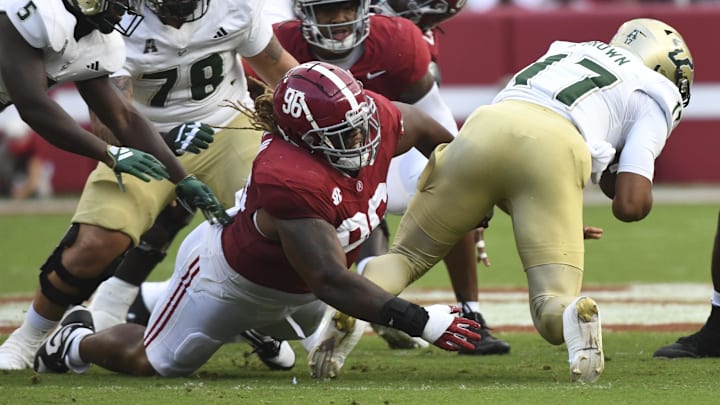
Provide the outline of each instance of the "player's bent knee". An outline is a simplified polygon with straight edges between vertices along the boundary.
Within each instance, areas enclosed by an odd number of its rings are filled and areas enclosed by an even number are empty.
[[[146,356],[136,356],[135,362],[134,362],[132,374],[136,376],[153,376],[159,374],[152,365],[149,361]]]
[[[63,253],[67,248],[76,244],[79,232],[79,224],[73,224],[43,265],[39,277],[41,292],[52,302],[61,306],[67,306],[80,304],[89,298],[100,284],[113,274],[123,255],[121,255],[112,260],[109,265],[96,271],[89,272],[76,270],[68,264],[67,268],[63,263]]]
[[[166,377],[178,377],[190,375],[207,362],[210,358],[219,348],[223,342],[212,338],[200,332],[193,332],[184,337],[180,343],[171,347],[166,346],[167,342],[155,342],[152,348],[146,348],[148,361],[152,368],[160,375]],[[155,348],[159,350],[152,350]]]
[[[415,272],[411,263],[404,255],[390,253],[385,255],[375,257],[368,262],[362,275],[385,290],[396,295],[403,291],[407,286],[414,281],[416,272]]]
[[[558,345],[564,342],[562,316],[565,305],[561,304],[567,300],[557,297],[539,296],[531,297],[530,305],[533,322],[536,329],[545,340],[554,345]]]

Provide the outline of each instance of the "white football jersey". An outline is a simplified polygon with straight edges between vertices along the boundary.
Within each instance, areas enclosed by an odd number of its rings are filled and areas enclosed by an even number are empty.
[[[570,120],[584,137],[593,158],[593,173],[597,174],[605,168],[615,155],[616,150],[623,149],[630,137],[632,146],[626,155],[621,153],[621,159],[625,159],[626,171],[636,172],[652,179],[654,160],[661,151],[666,139],[681,120],[683,105],[679,91],[673,83],[662,75],[645,66],[639,58],[627,50],[596,41],[577,43],[555,41],[546,54],[514,76],[503,90],[495,97],[494,102],[509,99],[525,100],[545,106]],[[658,106],[647,105],[638,107],[638,100],[654,101]],[[639,132],[640,126],[647,130],[641,135],[632,135]],[[630,165],[629,158],[638,160]],[[646,154],[643,149],[651,151]]]
[[[128,76],[132,78],[135,106],[153,122],[160,131],[167,131],[184,121],[201,121],[213,126],[226,125],[238,112],[230,107],[223,107],[227,100],[244,102],[248,105],[252,104],[247,89],[245,75],[238,56],[255,56],[268,45],[273,34],[271,25],[263,20],[261,0],[211,0],[206,15],[195,21],[184,23],[179,29],[163,24],[151,10],[144,8],[145,18],[131,37],[126,38],[127,58],[125,66],[113,76]]]
[[[270,0],[264,2],[263,14],[267,20],[272,24],[283,21],[294,19],[296,18],[294,10],[294,0]]]
[[[64,8],[63,1],[57,0],[0,0],[0,10],[5,12],[12,24],[29,45],[43,51],[47,75],[50,85],[90,79],[108,74],[121,68],[125,59],[125,49],[121,34],[115,31],[109,34],[103,34],[96,30],[77,40],[74,37],[76,18]],[[9,104],[11,101],[5,87],[4,78],[0,77],[0,104]],[[2,55],[7,58],[12,55]]]

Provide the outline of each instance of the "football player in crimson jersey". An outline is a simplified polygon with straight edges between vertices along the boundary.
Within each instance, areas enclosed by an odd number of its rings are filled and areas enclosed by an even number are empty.
[[[466,5],[466,0],[377,0],[372,2],[372,10],[379,14],[392,15],[409,19],[423,32],[423,37],[427,43],[431,56],[430,69],[434,76],[436,81],[440,84],[441,78],[439,68],[437,64],[439,56],[439,42],[437,39],[437,34],[443,31],[439,28],[439,24],[456,15]]]
[[[428,67],[431,60],[430,53],[420,31],[411,20],[404,18],[369,14],[369,0],[295,0],[295,9],[298,19],[275,24],[275,32],[283,47],[299,61],[322,60],[350,70],[355,77],[362,82],[365,88],[381,94],[390,99],[415,105],[439,122],[454,135],[458,131],[453,115],[441,98],[432,73]],[[508,353],[509,345],[491,335],[477,308],[477,283],[474,235],[470,231],[444,259],[458,299],[461,303],[472,302],[475,308],[463,304],[467,316],[476,316],[482,327],[483,340],[475,348],[477,354]],[[388,176],[388,213],[402,214],[416,191],[416,183],[427,159],[414,149],[393,159]],[[358,268],[360,272],[370,257],[386,252],[388,241],[386,227],[380,227],[361,250]],[[379,333],[387,338],[392,347],[406,347],[416,344],[389,330],[387,335],[380,328]]]
[[[545,55],[516,74],[494,99],[493,104],[477,108],[469,117],[455,140],[436,149],[419,183],[419,190],[402,219],[389,254],[370,260],[364,275],[396,295],[434,265],[460,236],[476,225],[495,204],[511,216],[518,251],[528,280],[530,311],[535,327],[545,340],[556,345],[566,342],[571,381],[591,382],[599,378],[605,366],[598,304],[590,297],[581,295],[584,261],[584,249],[582,228],[583,190],[588,180],[596,181],[619,152],[612,208],[614,216],[624,222],[639,221],[649,214],[652,204],[652,182],[655,160],[662,151],[667,138],[678,124],[690,99],[690,88],[694,74],[693,58],[682,37],[669,25],[654,19],[636,19],[624,23],[610,42],[592,41],[581,43],[554,41]]]
[[[379,223],[387,206],[386,177],[391,157],[414,146],[429,156],[438,144],[450,141],[453,137],[437,123],[414,107],[392,102],[363,88],[351,74],[330,64],[311,62],[292,68],[273,92],[255,101],[255,123],[266,131],[249,180],[233,212],[236,220],[225,228],[206,222],[191,232],[181,245],[169,289],[153,311],[147,328],[136,324],[122,324],[93,334],[91,314],[80,306],[66,317],[61,327],[38,352],[34,368],[41,372],[84,372],[92,362],[114,371],[138,375],[187,376],[203,365],[219,347],[247,329],[258,329],[263,333],[285,339],[299,339],[314,332],[327,304],[358,318],[355,327],[361,326],[361,319],[402,329],[413,336],[418,336],[448,351],[472,346],[472,341],[481,338],[469,328],[479,328],[479,323],[452,315],[453,307],[440,304],[424,308],[390,294],[347,268],[357,256],[357,249]]]
[[[168,196],[176,196],[193,208],[200,208],[208,215],[223,221],[230,221],[217,198],[206,185],[188,174],[146,118],[128,102],[119,96],[109,81],[108,74],[120,68],[126,56],[121,34],[130,35],[139,22],[140,16],[135,8],[135,1],[119,0],[57,0],[53,1],[5,0],[0,5],[0,111],[13,103],[21,118],[40,135],[61,148],[99,160],[108,175],[106,186],[110,191],[106,198],[130,198],[120,190],[133,187],[165,187]],[[75,224],[41,268],[40,285],[23,323],[0,347],[0,370],[30,368],[34,353],[46,335],[60,320],[67,307],[88,298],[113,260],[127,249],[131,239],[119,232],[106,239],[107,230],[96,226]],[[111,145],[87,132],[48,96],[48,87],[72,81],[88,105],[112,131],[120,143]],[[159,180],[169,178],[174,184],[164,181],[148,181],[152,178]],[[127,12],[128,18],[121,23],[121,17]],[[121,172],[134,175],[121,177]]]

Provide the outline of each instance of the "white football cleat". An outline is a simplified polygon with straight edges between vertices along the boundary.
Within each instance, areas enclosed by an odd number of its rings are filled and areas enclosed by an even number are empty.
[[[325,314],[316,331],[313,335],[316,343],[313,348],[309,350],[308,361],[311,377],[319,379],[337,378],[346,358],[358,343],[365,330],[368,323],[337,311],[332,308],[328,307]]]
[[[19,370],[32,368],[35,353],[42,344],[42,341],[32,342],[20,336],[20,328],[14,331],[0,347],[0,370]]]
[[[563,333],[569,354],[570,380],[587,383],[597,381],[604,369],[604,358],[600,317],[597,303],[589,297],[582,296],[575,299],[563,312]]]

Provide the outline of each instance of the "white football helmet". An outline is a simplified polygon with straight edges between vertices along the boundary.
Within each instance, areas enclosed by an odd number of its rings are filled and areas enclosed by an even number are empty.
[[[336,3],[345,3],[349,0],[294,0],[295,13],[302,22],[302,33],[307,42],[320,48],[336,53],[344,53],[354,48],[359,45],[366,39],[369,34],[370,27],[369,14],[370,0],[353,0],[357,2],[357,10],[355,19],[347,22],[320,24],[317,19],[317,8],[324,7]],[[349,26],[350,32],[343,40],[337,40],[333,38],[333,33],[339,30],[347,30]]]
[[[608,44],[629,50],[642,59],[645,65],[661,74],[673,82],[678,88],[682,97],[684,107],[688,105],[690,98],[690,89],[694,76],[694,63],[690,51],[682,37],[674,28],[659,20],[644,18],[630,20],[624,23]]]
[[[115,30],[126,36],[130,36],[144,18],[140,11],[142,0],[65,0],[69,5],[87,21],[101,32],[107,34]],[[128,18],[122,19],[123,14],[128,14]]]

